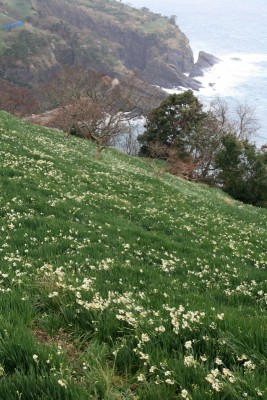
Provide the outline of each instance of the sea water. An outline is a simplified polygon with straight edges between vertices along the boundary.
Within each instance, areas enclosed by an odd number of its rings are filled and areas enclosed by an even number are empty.
[[[200,91],[195,93],[205,102],[215,96],[219,96],[227,100],[233,106],[237,101],[248,105],[255,109],[255,113],[261,127],[252,139],[260,146],[267,143],[267,17],[267,0],[142,0],[130,0],[129,4],[137,8],[146,7],[153,11],[169,16],[177,15],[177,24],[189,39],[191,47],[194,53],[195,61],[197,60],[198,52],[202,50],[214,55],[222,60],[212,68],[205,71],[205,77],[196,79],[201,81],[203,87]]]

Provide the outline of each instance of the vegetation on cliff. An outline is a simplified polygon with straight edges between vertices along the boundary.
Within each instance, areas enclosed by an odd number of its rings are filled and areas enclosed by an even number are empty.
[[[130,70],[138,70],[142,76],[151,83],[170,87],[180,85],[189,86],[197,83],[183,74],[192,70],[193,57],[188,40],[176,25],[166,17],[145,10],[141,11],[114,0],[71,0],[26,0],[22,2],[7,0],[1,2],[0,9],[0,24],[12,22],[17,19],[24,19],[25,24],[15,29],[0,32],[0,77],[16,84],[33,86],[48,79],[57,70],[63,66],[74,66],[85,67],[113,76],[117,76]]]

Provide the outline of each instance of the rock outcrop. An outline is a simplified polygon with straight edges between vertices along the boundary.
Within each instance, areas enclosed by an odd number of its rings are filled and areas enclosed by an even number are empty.
[[[199,53],[197,62],[194,64],[192,69],[189,75],[190,78],[200,77],[204,75],[204,70],[208,68],[210,68],[221,61],[220,59],[210,54],[203,51],[200,51]]]

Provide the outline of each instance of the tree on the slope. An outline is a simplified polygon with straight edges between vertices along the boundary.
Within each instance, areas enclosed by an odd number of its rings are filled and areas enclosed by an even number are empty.
[[[218,170],[218,182],[226,192],[238,200],[255,205],[267,205],[267,154],[263,151],[258,151],[254,144],[249,143],[248,140],[240,140],[233,134],[228,134],[222,138],[222,149],[216,154],[215,165]]]
[[[191,155],[194,149],[194,144],[195,140],[198,135],[204,119],[206,118],[206,114],[203,110],[203,106],[190,90],[180,94],[171,94],[155,109],[148,115],[145,133],[139,136],[139,140],[141,144],[140,155],[151,157],[154,151],[150,148],[157,143],[167,148],[165,149],[175,149],[177,152],[177,156],[183,160],[187,160]],[[164,158],[168,157],[167,153]]]
[[[166,159],[169,165],[169,171],[173,174],[192,179],[206,180],[210,172],[214,158],[214,153],[217,149],[221,136],[221,132],[218,128],[216,120],[211,112],[204,112],[202,103],[194,96],[193,91],[189,90],[180,94],[172,94],[165,99],[158,108],[154,109],[148,116],[145,133],[139,136],[139,140],[141,144],[140,155],[156,158]]]
[[[44,92],[48,99],[50,107],[58,107],[58,113],[56,117],[58,127],[65,130],[70,133],[75,134],[93,141],[97,143],[96,158],[98,158],[102,150],[106,147],[112,145],[117,138],[128,131],[132,129],[131,120],[140,114],[144,107],[149,103],[148,99],[148,95],[144,93],[144,86],[140,87],[141,83],[137,76],[133,73],[119,79],[113,79],[102,74],[82,69],[72,68],[68,68],[59,72],[55,79],[45,86]]]
[[[141,144],[140,155],[156,158],[161,158],[167,160],[170,172],[185,177],[202,181],[213,182],[216,171],[214,162],[216,153],[222,148],[222,141],[223,137],[233,132],[237,139],[248,139],[258,128],[257,121],[255,117],[254,110],[247,105],[238,104],[230,113],[228,104],[220,98],[213,100],[205,111],[203,111],[203,106],[190,90],[183,93],[170,95],[155,109],[148,115],[146,131],[138,137]]]

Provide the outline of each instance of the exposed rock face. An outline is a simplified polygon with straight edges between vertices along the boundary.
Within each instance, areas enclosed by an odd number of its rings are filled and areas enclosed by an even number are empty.
[[[221,61],[220,59],[210,54],[203,51],[200,51],[199,53],[197,62],[194,64],[189,76],[189,77],[194,78],[199,76],[203,76],[204,74],[203,70],[210,68]]]
[[[180,70],[172,64],[168,64],[164,62],[159,58],[155,59],[148,60],[144,74],[144,78],[149,82],[153,84],[154,82],[154,78],[156,78],[157,85],[161,86],[161,87],[170,89],[176,87],[191,88],[198,91],[200,84],[195,80],[187,77],[187,76],[180,72]]]
[[[34,12],[26,18],[28,22],[19,30],[6,33],[3,55],[0,59],[0,77],[6,79],[15,84],[34,87],[39,83],[47,80],[57,69],[70,65],[90,68],[112,76],[117,76],[128,70],[137,70],[149,83],[169,88],[181,86],[194,89],[199,87],[198,82],[184,74],[193,70],[193,54],[188,40],[178,27],[171,25],[167,18],[146,12],[140,12],[122,4],[97,1],[91,6],[80,0],[70,2],[65,0],[35,0],[34,5]],[[202,56],[201,64],[206,60]]]

